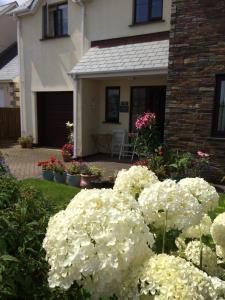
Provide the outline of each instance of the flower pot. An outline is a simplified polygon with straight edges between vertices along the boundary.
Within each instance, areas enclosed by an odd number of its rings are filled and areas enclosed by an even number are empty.
[[[80,187],[80,184],[81,178],[80,174],[72,175],[67,173],[66,183],[71,186]]]
[[[53,181],[54,177],[53,171],[49,170],[42,170],[42,177],[44,180]]]
[[[57,172],[54,172],[54,181],[57,183],[65,183],[66,181],[66,172],[61,173]]]
[[[20,146],[21,144],[21,148],[27,148],[27,144],[25,143],[21,143]]]
[[[26,144],[26,148],[27,148],[31,149],[33,146],[32,142],[27,142]]]
[[[91,188],[92,186],[92,181],[96,180],[97,178],[97,176],[93,175],[87,175],[81,174],[81,178],[80,187],[83,188]]]
[[[72,155],[64,154],[61,156],[63,157],[63,161],[66,162],[71,162],[72,160]]]

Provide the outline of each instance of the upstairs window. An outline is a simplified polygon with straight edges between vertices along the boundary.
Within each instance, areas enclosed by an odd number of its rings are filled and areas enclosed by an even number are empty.
[[[216,84],[216,88],[215,107],[214,113],[213,132],[213,136],[221,137],[225,137],[225,75],[220,75],[218,76],[217,77]]]
[[[134,23],[137,24],[141,23],[145,23],[149,22],[153,20],[158,20],[162,19],[163,7],[163,0],[134,0],[135,7],[134,8]]]
[[[64,36],[68,35],[68,4],[66,3],[61,3],[59,4],[49,5],[45,5],[43,8],[43,37],[46,38],[51,38]]]

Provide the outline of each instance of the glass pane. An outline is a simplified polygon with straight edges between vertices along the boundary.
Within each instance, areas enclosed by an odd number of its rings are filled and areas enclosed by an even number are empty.
[[[131,126],[131,131],[134,132],[136,131],[135,123],[136,123],[137,118],[145,112],[146,106],[146,88],[133,88],[132,93],[132,103]]]
[[[63,5],[59,5],[58,8],[61,12],[62,19],[62,23],[60,22],[62,27],[62,31],[61,29],[62,35],[64,35],[68,34],[68,4],[61,4]]]
[[[136,0],[136,11],[135,22],[138,23],[145,22],[149,20],[149,0]]]
[[[48,25],[48,36],[50,37],[54,37],[55,35],[55,25],[54,27],[55,20],[54,22],[55,18],[56,7],[48,7],[48,21],[47,19]]]
[[[106,117],[106,121],[117,122],[119,121],[119,112],[120,96],[119,89],[108,89],[107,92],[107,108]]]
[[[151,17],[154,18],[161,18],[162,16],[162,7],[163,3],[161,2],[164,0],[152,0],[152,13]]]
[[[218,126],[218,131],[225,131],[225,81],[221,81],[221,86],[220,103],[219,109]]]

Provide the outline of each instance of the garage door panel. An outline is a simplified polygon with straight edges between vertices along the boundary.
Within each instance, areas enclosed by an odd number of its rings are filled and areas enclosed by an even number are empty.
[[[42,93],[37,93],[38,120],[38,141],[41,146],[56,147],[60,147],[67,142],[67,138],[68,132],[67,132],[65,123],[69,121],[73,122],[73,92],[44,92]]]

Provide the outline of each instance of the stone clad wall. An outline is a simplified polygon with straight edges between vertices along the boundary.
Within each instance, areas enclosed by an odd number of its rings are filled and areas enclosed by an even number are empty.
[[[191,151],[202,150],[208,151],[212,155],[212,160],[214,165],[221,168],[225,173],[225,139],[212,139],[212,126],[216,81],[216,74],[225,74],[225,0],[172,0],[172,12],[170,40],[170,50],[168,84],[166,110],[165,135],[165,141],[174,148]]]

